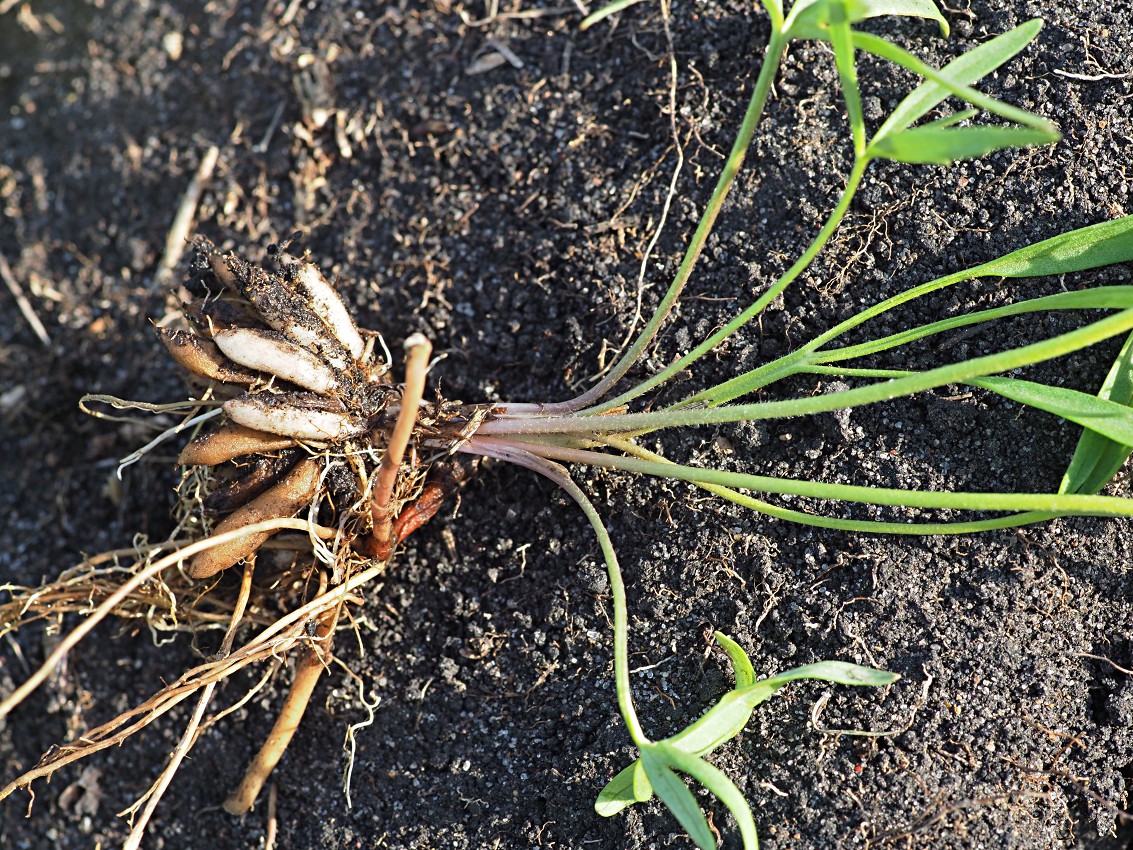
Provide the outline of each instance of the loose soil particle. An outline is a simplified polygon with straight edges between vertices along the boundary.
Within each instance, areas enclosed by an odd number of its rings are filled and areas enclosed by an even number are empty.
[[[667,43],[658,5],[647,2],[583,35],[572,4],[462,2],[243,3],[148,0],[32,0],[0,4],[0,248],[52,338],[44,348],[6,290],[0,291],[0,578],[35,584],[89,554],[168,534],[175,446],[112,481],[116,461],[148,438],[139,429],[83,417],[75,404],[84,391],[162,402],[184,397],[184,385],[147,324],[173,304],[154,279],[172,216],[208,145],[221,149],[195,228],[223,248],[253,252],[300,229],[317,263],[337,277],[360,322],[394,342],[421,330],[447,355],[433,374],[448,397],[557,401],[584,386],[630,331],[641,255],[657,227],[676,160],[669,118]],[[683,486],[584,471],[578,476],[606,516],[630,580],[634,687],[646,728],[659,738],[689,722],[730,687],[725,658],[705,642],[709,627],[735,636],[763,674],[827,657],[878,665],[905,677],[884,692],[795,684],[757,711],[748,730],[716,758],[754,805],[764,847],[1127,848],[1133,764],[1133,675],[1133,596],[1128,524],[1079,518],[971,538],[889,539],[802,528],[749,515]],[[360,642],[338,641],[345,667],[328,676],[277,773],[279,848],[688,847],[672,819],[655,804],[606,821],[591,809],[597,790],[633,756],[614,704],[608,588],[589,529],[564,498],[523,471],[494,466],[465,488],[460,509],[413,539],[373,597]],[[768,360],[881,297],[1044,237],[1131,212],[1127,168],[1133,129],[1133,10],[1126,4],[975,2],[950,13],[951,40],[917,20],[870,24],[936,64],[1039,13],[1048,21],[1036,44],[983,85],[986,91],[1056,120],[1066,137],[1059,145],[945,168],[877,165],[841,234],[781,304],[661,395],[668,398]],[[960,387],[848,414],[692,431],[661,440],[669,453],[731,468],[882,486],[1054,489],[1077,437],[1075,427]],[[743,173],[675,320],[645,364],[656,368],[724,321],[799,254],[837,197],[849,160],[830,50],[810,43],[793,47]],[[647,268],[644,311],[660,296],[710,191],[745,106],[769,24],[750,2],[675,3],[677,132],[686,160],[668,222]],[[133,705],[194,661],[188,638],[160,645],[130,626],[101,629],[0,731],[0,768],[9,779],[48,747]],[[20,794],[0,805],[1,843],[14,848],[117,846],[128,828],[116,815],[153,781],[180,731],[165,723],[89,762],[102,773],[77,806],[79,766],[40,784],[30,820]],[[202,738],[151,825],[148,848],[259,847],[267,828],[265,806],[237,821],[216,809],[259,744],[287,683],[283,676]],[[1128,267],[1038,281],[983,283],[940,293],[870,327],[874,335],[1011,298],[1130,279]],[[912,368],[978,355],[1073,327],[1076,317],[1024,317],[912,351]],[[910,85],[908,75],[863,61],[867,116],[875,128]],[[1106,371],[1111,345],[1029,373],[1092,392]],[[25,677],[49,641],[33,627],[0,650],[0,692]],[[382,700],[371,725],[358,730],[349,810],[342,788],[344,730],[367,717],[360,695]],[[816,732],[810,714],[829,695],[818,726],[892,732],[872,740]],[[736,847],[731,821],[717,808],[712,821]],[[251,680],[224,687],[219,704],[234,702]],[[1130,495],[1124,473],[1111,492]]]

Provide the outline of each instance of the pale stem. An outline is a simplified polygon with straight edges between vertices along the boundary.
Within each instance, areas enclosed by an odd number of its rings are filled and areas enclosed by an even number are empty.
[[[376,477],[371,497],[371,512],[373,525],[372,538],[369,544],[370,553],[381,561],[387,559],[392,548],[391,529],[393,517],[393,495],[399,470],[415,426],[419,407],[423,398],[426,374],[432,347],[428,339],[420,333],[414,333],[405,341],[406,359],[406,375],[399,413]]]
[[[613,602],[614,624],[614,658],[617,701],[625,724],[632,740],[639,748],[651,742],[642,729],[632,701],[629,671],[628,642],[628,610],[625,586],[619,563],[607,530],[592,503],[571,478],[568,471],[559,464],[540,457],[525,449],[509,445],[501,440],[480,440],[475,437],[459,447],[459,451],[501,459],[524,467],[543,475],[569,494],[583,511],[596,534],[607,568]]]

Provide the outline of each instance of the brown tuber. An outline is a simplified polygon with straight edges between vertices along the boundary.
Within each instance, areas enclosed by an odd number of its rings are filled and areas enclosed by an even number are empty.
[[[214,528],[214,535],[236,530],[242,527],[263,521],[293,516],[314,498],[320,481],[321,464],[317,459],[309,458],[302,461],[279,483],[230,515]],[[208,578],[250,556],[271,536],[272,532],[260,532],[242,537],[200,553],[191,560],[188,574],[195,579]]]

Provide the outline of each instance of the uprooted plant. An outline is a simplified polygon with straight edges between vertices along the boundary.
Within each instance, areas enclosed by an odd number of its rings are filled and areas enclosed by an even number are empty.
[[[683,372],[763,311],[809,266],[840,225],[872,160],[944,164],[1008,148],[1054,142],[1059,134],[1046,120],[983,94],[972,87],[1033,41],[1042,23],[1034,20],[981,45],[937,70],[891,42],[854,28],[860,20],[885,14],[945,21],[931,0],[798,0],[786,15],[779,0],[762,0],[773,29],[746,114],[721,176],[673,281],[645,328],[612,369],[592,389],[570,401],[468,405],[444,399],[424,402],[429,343],[417,334],[406,342],[403,384],[392,383],[393,360],[378,336],[359,330],[334,290],[312,263],[274,245],[262,267],[198,241],[187,291],[186,330],[158,330],[171,355],[203,384],[192,402],[156,407],[187,412],[184,422],[161,437],[195,429],[179,460],[184,469],[175,535],[121,567],[126,551],[90,559],[42,589],[18,590],[2,609],[2,629],[77,610],[85,617],[27,682],[0,704],[0,717],[10,712],[97,623],[114,613],[172,627],[181,622],[227,627],[220,651],[132,710],[55,751],[0,791],[1,797],[99,749],[118,743],[194,695],[197,706],[167,768],[135,809],[132,845],[202,725],[215,684],[247,666],[298,653],[292,688],[268,739],[225,808],[246,812],[289,741],[331,653],[334,636],[362,603],[358,591],[379,578],[399,541],[430,518],[463,475],[460,457],[488,457],[526,467],[556,483],[579,505],[597,534],[613,596],[616,695],[621,715],[641,757],[608,784],[596,806],[606,816],[657,794],[701,847],[715,846],[703,814],[677,772],[690,775],[718,797],[735,817],[746,848],[757,846],[753,816],[738,787],[703,757],[742,731],[755,707],[788,681],[807,677],[858,685],[888,685],[895,675],[839,662],[818,662],[758,682],[743,649],[721,634],[716,637],[732,661],[737,685],[697,722],[661,742],[649,739],[637,718],[630,687],[626,591],[613,545],[597,511],[562,464],[578,464],[686,481],[760,513],[801,523],[853,531],[905,534],[964,533],[1022,525],[1062,515],[1133,516],[1133,500],[1096,495],[1122,466],[1133,445],[1131,351],[1128,341],[1096,395],[1000,376],[1133,331],[1133,286],[1098,286],[955,316],[862,343],[841,344],[848,332],[912,300],[971,279],[1055,275],[1133,260],[1133,216],[1077,230],[917,286],[857,314],[780,358],[666,406],[640,413],[630,408],[644,394]],[[639,438],[662,429],[801,416],[881,402],[957,383],[972,384],[1085,427],[1058,493],[935,492],[846,485],[727,472],[674,462],[640,445]],[[750,145],[787,45],[795,39],[819,39],[833,46],[855,157],[842,196],[814,240],[790,268],[734,319],[666,368],[613,395],[652,343],[690,277]],[[1118,312],[1040,342],[922,371],[843,365],[949,330],[1028,312],[1105,309]],[[867,132],[854,63],[861,50],[924,78],[871,136]],[[756,498],[755,493],[904,508],[978,512],[974,519],[892,523],[805,512]],[[848,390],[752,403],[732,403],[800,373],[859,381]],[[970,107],[917,124],[953,96]],[[226,581],[223,571],[243,563],[241,582]],[[981,111],[1007,124],[970,124]],[[258,630],[239,647],[234,638],[249,624]]]

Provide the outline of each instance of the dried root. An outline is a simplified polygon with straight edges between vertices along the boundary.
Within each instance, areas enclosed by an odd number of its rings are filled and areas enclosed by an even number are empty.
[[[249,666],[298,655],[291,690],[263,746],[224,808],[233,813],[248,811],[292,738],[323,669],[329,664],[334,636],[347,606],[361,602],[355,590],[378,579],[398,542],[435,514],[446,492],[462,477],[449,460],[430,476],[429,467],[469,438],[487,414],[486,408],[422,399],[431,346],[419,333],[407,340],[405,385],[392,385],[387,364],[375,358],[375,337],[359,330],[342,300],[316,267],[277,248],[269,249],[270,270],[218,252],[203,240],[196,245],[185,330],[157,329],[172,358],[206,386],[200,403],[180,426],[168,430],[144,450],[188,428],[203,429],[179,453],[184,472],[176,514],[179,539],[93,557],[39,589],[2,587],[12,598],[0,606],[0,634],[39,620],[59,624],[67,613],[83,617],[36,673],[0,704],[0,718],[17,706],[97,623],[112,615],[142,619],[154,630],[226,628],[219,653],[177,678],[141,704],[43,756],[38,764],[0,789],[0,799],[72,762],[122,742],[194,695],[197,703],[169,763],[151,789],[127,812],[137,816],[127,847],[136,847],[155,806],[199,732],[221,716],[205,717],[216,685]],[[238,593],[222,574],[242,562],[244,567]],[[208,399],[223,412],[197,415]]]

